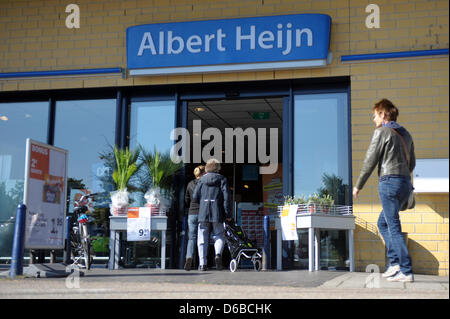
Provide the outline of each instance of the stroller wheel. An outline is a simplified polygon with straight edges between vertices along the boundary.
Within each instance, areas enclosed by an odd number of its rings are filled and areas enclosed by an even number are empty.
[[[253,261],[254,269],[256,271],[260,271],[261,269],[261,265],[262,267],[261,261],[258,259],[257,259]]]
[[[237,269],[237,263],[236,259],[232,259],[230,262],[230,263],[229,267],[231,272],[235,272]]]

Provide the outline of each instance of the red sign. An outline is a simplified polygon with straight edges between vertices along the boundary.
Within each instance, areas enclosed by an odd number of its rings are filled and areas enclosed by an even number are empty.
[[[30,178],[41,180],[45,180],[46,176],[48,176],[49,172],[49,156],[50,150],[47,148],[40,145],[31,144],[30,163]]]

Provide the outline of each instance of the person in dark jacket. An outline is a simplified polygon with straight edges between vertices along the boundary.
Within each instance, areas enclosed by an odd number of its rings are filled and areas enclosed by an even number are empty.
[[[194,201],[192,197],[195,188],[200,178],[205,172],[205,168],[202,164],[194,169],[194,173],[195,179],[189,182],[186,189],[185,197],[185,201],[186,207],[189,207],[188,218],[188,241],[186,255],[186,261],[184,267],[185,270],[190,271],[193,263],[194,249],[197,245],[198,219],[199,205],[198,201]]]
[[[383,99],[373,106],[375,130],[362,167],[360,175],[353,190],[355,200],[377,164],[379,179],[378,188],[382,209],[377,224],[386,246],[388,259],[390,263],[382,276],[389,281],[412,282],[414,278],[412,272],[412,263],[404,236],[402,235],[399,211],[407,201],[410,193],[413,189],[410,176],[415,166],[415,159],[414,144],[411,136],[407,130],[396,122],[399,113],[397,108],[388,99]]]
[[[223,222],[226,220],[231,221],[232,217],[232,213],[231,206],[228,183],[226,178],[219,173],[220,169],[220,164],[218,160],[214,159],[209,159],[205,167],[206,174],[200,178],[194,191],[193,199],[199,202],[198,229],[198,247],[200,270],[205,271],[207,268],[207,257],[210,227],[211,228],[214,242],[216,270],[222,270],[222,253],[225,243]]]

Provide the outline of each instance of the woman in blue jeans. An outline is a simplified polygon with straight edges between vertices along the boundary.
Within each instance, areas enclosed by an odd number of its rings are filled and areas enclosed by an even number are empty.
[[[407,130],[396,122],[399,111],[388,99],[383,99],[373,106],[373,120],[376,126],[370,145],[367,151],[361,172],[353,190],[353,194],[356,199],[374,169],[378,165],[379,184],[378,188],[382,209],[377,224],[386,246],[389,264],[382,276],[389,281],[413,282],[412,264],[405,239],[402,234],[399,212],[407,200],[410,193],[413,189],[411,182],[410,175],[415,166],[414,144],[411,136]]]
[[[194,173],[195,179],[189,182],[186,189],[185,197],[185,201],[186,207],[189,207],[188,218],[188,241],[186,255],[186,259],[184,269],[188,271],[192,269],[193,261],[194,250],[197,245],[198,218],[199,206],[198,201],[194,201],[192,197],[193,193],[198,182],[200,178],[205,172],[205,168],[202,164],[194,169]]]
[[[201,177],[192,195],[193,199],[199,202],[198,227],[198,246],[200,269],[202,271],[207,271],[207,256],[210,232],[212,231],[212,235],[214,242],[215,259],[216,269],[220,271],[223,267],[222,262],[222,252],[224,248],[225,239],[223,222],[232,220],[231,199],[227,180],[223,175],[219,174],[220,168],[220,162],[216,159],[212,158],[207,161],[205,168],[206,175]]]

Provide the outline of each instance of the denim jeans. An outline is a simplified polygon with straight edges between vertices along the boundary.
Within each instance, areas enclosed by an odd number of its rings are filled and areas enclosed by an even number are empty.
[[[188,241],[186,253],[186,258],[192,258],[194,253],[194,250],[197,245],[198,222],[198,215],[188,215]]]
[[[387,251],[387,255],[390,265],[399,265],[402,273],[408,275],[412,273],[412,265],[405,239],[402,234],[401,223],[399,217],[399,210],[408,198],[409,192],[413,190],[409,176],[391,176],[382,176],[379,181],[378,187],[379,195],[383,209],[379,217],[377,225],[385,243]]]
[[[200,266],[207,265],[207,256],[209,241],[210,226],[212,226],[212,233],[214,241],[215,254],[222,254],[223,249],[225,241],[224,232],[224,228],[223,223],[215,222],[210,223],[208,222],[200,222],[198,225],[198,244],[199,262]]]

